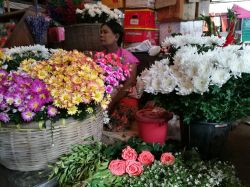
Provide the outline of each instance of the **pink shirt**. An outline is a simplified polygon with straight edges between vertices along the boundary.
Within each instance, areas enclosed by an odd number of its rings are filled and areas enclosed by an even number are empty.
[[[122,48],[118,48],[118,49],[115,54],[119,56],[120,57],[122,57],[124,61],[122,61],[126,64],[138,64],[139,62],[139,61],[132,53],[127,50]]]

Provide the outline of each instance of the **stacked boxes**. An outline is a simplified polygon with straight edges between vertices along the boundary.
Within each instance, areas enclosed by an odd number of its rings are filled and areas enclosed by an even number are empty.
[[[148,9],[128,9],[126,10],[125,11],[124,26],[125,32],[124,41],[127,43],[141,42],[145,40],[150,40],[152,44],[157,45],[158,45],[159,41],[158,29],[156,26],[155,18],[155,14],[154,10]]]

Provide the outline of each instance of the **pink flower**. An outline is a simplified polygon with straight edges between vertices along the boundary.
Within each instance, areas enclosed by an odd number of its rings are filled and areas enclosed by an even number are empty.
[[[160,160],[162,164],[170,165],[174,164],[175,158],[172,154],[173,153],[163,153],[161,156]]]
[[[112,160],[109,164],[109,166],[108,167],[112,174],[120,176],[124,174],[125,174],[126,162],[122,160]]]
[[[32,120],[35,115],[35,113],[30,111],[24,111],[26,112],[22,112],[21,115],[24,121],[28,121],[27,122]]]
[[[110,94],[112,93],[113,89],[113,87],[109,85],[108,84],[105,88],[107,93]]]
[[[41,103],[39,99],[35,98],[31,100],[30,100],[28,104],[29,109],[31,109],[31,110],[36,112],[40,111],[41,107]]]
[[[134,149],[129,146],[126,147],[126,148],[122,150],[122,158],[125,160],[136,160],[137,158],[137,153]]]
[[[140,175],[143,171],[143,168],[141,163],[137,161],[133,160],[130,160],[126,161],[126,173],[127,173],[131,176],[136,176]]]
[[[56,109],[54,106],[48,106],[47,112],[49,117],[53,117],[57,115],[56,114],[58,113],[57,107]]]
[[[7,113],[1,112],[0,115],[0,121],[2,121],[6,123],[9,122],[10,119]]]
[[[154,161],[154,155],[150,153],[152,152],[147,151],[142,151],[140,155],[138,156],[138,160],[141,164],[146,165],[151,165]]]

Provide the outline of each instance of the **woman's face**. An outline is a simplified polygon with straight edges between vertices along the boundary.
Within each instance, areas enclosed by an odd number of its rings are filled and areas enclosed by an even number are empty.
[[[106,25],[104,25],[101,27],[100,34],[100,40],[102,45],[104,46],[108,46],[116,44],[116,43],[118,39],[118,34],[114,34],[110,28]]]

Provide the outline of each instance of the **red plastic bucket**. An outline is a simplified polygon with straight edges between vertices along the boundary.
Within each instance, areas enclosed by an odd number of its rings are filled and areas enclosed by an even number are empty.
[[[139,135],[142,140],[149,143],[157,143],[164,144],[166,140],[167,134],[167,129],[168,121],[172,118],[173,114],[165,110],[161,109],[160,110],[156,108],[157,109],[145,109],[139,110],[136,114],[136,118],[138,126],[139,131]]]

